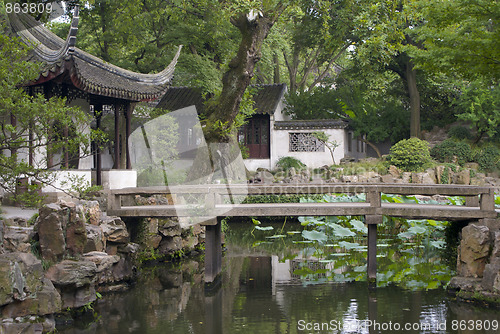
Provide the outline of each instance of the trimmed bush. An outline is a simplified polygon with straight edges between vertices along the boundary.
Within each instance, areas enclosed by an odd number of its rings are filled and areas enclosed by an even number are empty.
[[[433,158],[441,162],[452,162],[455,155],[457,158],[457,163],[461,165],[467,162],[473,161],[474,154],[470,144],[462,141],[455,141],[451,139],[447,139],[433,148],[431,149],[430,153]]]
[[[398,142],[391,147],[388,160],[392,164],[404,171],[418,171],[423,170],[425,165],[431,162],[431,159],[429,151],[429,146],[428,142],[415,138],[410,138]]]
[[[297,170],[300,170],[306,167],[306,165],[296,158],[287,156],[287,157],[280,157],[276,164],[277,167],[283,170],[287,170],[293,167]]]
[[[472,135],[469,129],[465,127],[461,126],[454,126],[456,127],[452,127],[448,132],[448,136],[451,138],[458,139],[456,140],[472,139]]]
[[[476,156],[476,160],[479,165],[480,170],[485,171],[493,171],[500,168],[500,152],[499,148],[493,145],[489,145],[482,148]]]

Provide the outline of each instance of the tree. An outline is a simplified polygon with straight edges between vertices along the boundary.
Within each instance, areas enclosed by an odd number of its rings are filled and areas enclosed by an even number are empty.
[[[413,11],[409,10],[408,5],[412,1],[390,0],[384,0],[365,7],[356,18],[356,32],[360,39],[353,53],[359,60],[366,70],[382,67],[397,74],[404,84],[409,103],[410,117],[410,136],[417,137],[421,136],[420,115],[421,98],[417,82],[417,70],[413,59],[408,50],[411,46],[418,46],[411,34],[412,29],[421,24],[420,16]]]
[[[332,162],[335,166],[334,151],[339,145],[335,140],[330,141],[330,136],[323,131],[316,131],[311,134],[315,137],[315,138],[321,142],[326,146],[330,153],[332,158]]]
[[[500,29],[498,23],[500,16],[500,3],[496,0],[453,0],[449,1],[433,0],[421,0],[412,2],[413,12],[419,12],[425,23],[415,27],[414,32],[415,40],[424,47],[410,49],[411,53],[419,67],[438,72],[442,72],[454,75],[458,74],[470,80],[475,79],[481,79],[490,84],[496,82],[500,79]]]
[[[0,15],[0,158],[0,177],[2,188],[14,194],[17,183],[20,178],[29,180],[34,187],[40,184],[50,184],[53,180],[53,176],[47,169],[49,156],[62,151],[68,153],[68,156],[80,156],[81,152],[87,152],[91,134],[84,134],[85,130],[81,127],[74,128],[73,124],[91,124],[88,117],[81,109],[67,107],[64,99],[54,98],[47,100],[41,95],[28,95],[29,90],[21,87],[37,78],[40,72],[40,64],[26,61],[28,49],[22,42],[6,34],[6,23],[5,16]],[[73,132],[71,136],[60,136],[67,131]]]

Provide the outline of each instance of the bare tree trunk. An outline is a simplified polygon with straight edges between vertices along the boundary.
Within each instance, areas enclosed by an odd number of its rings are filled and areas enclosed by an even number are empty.
[[[420,97],[417,85],[416,78],[416,71],[414,68],[413,62],[409,59],[406,64],[406,78],[408,90],[410,101],[410,136],[420,138],[421,134],[420,119]]]
[[[379,149],[371,142],[367,140],[362,137],[360,137],[361,141],[365,143],[371,147],[376,153],[379,159],[382,157]]]

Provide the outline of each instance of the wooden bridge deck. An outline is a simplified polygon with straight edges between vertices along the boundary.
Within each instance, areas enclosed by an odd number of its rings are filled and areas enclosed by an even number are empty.
[[[461,185],[365,184],[276,184],[270,185],[221,185],[131,188],[110,191],[108,199],[108,214],[124,217],[153,217],[190,216],[190,206],[174,205],[170,200],[168,205],[144,205],[130,206],[122,205],[122,197],[162,195],[173,197],[198,196],[203,204],[198,207],[204,215],[197,214],[206,226],[205,282],[211,283],[221,271],[221,241],[220,218],[228,216],[250,216],[254,217],[275,216],[364,216],[368,229],[368,244],[367,267],[369,280],[376,278],[376,224],[382,223],[382,215],[418,219],[422,218],[440,220],[464,220],[496,218],[500,211],[495,209],[493,188]],[[339,194],[366,194],[366,202],[297,203],[228,204],[231,196],[279,195],[296,195]],[[404,195],[424,195],[465,196],[466,202],[464,206],[404,203],[381,203],[381,193]]]

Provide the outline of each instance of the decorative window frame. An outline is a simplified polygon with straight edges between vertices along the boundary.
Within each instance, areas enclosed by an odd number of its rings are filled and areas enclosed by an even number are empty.
[[[325,152],[325,148],[324,144],[315,137],[312,132],[289,132],[289,152]]]

